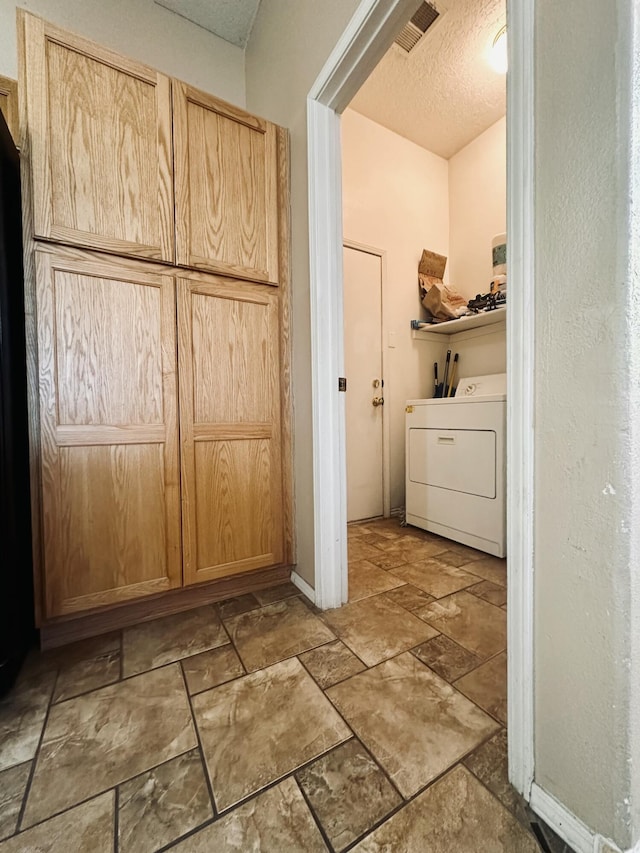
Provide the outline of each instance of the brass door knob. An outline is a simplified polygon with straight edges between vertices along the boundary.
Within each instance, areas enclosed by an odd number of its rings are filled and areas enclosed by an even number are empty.
[[[372,401],[372,406],[377,407],[384,405],[384,398],[382,397],[374,397]]]

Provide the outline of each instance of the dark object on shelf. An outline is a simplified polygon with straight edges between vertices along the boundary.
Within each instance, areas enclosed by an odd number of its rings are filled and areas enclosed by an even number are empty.
[[[468,306],[469,310],[475,313],[494,310],[506,304],[506,292],[494,292],[496,293],[477,294],[476,297],[468,302]]]
[[[451,398],[455,397],[457,386],[453,386],[447,385],[445,389],[444,383],[439,383],[436,390],[434,394],[434,398],[442,398],[447,397]]]
[[[0,540],[4,554],[3,593],[0,599],[0,696],[7,692],[13,683],[28,649],[35,640],[30,508],[24,300],[22,253],[22,225],[19,156],[4,119],[0,113]]]

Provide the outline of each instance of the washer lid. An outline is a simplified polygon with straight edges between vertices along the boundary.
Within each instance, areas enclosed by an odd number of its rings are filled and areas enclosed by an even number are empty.
[[[495,374],[462,378],[457,382],[455,399],[469,398],[478,399],[476,398],[497,397],[506,396],[506,386],[507,376],[506,373]]]

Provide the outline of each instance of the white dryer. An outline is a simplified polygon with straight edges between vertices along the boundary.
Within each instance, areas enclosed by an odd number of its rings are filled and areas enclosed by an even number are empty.
[[[455,398],[408,400],[406,408],[406,522],[413,525],[499,557],[506,556],[506,373],[460,379]]]

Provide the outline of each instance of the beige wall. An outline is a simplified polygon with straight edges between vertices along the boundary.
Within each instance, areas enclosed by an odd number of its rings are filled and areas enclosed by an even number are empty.
[[[637,492],[639,449],[631,439],[640,394],[631,356],[636,351],[637,285],[626,269],[629,246],[628,178],[630,134],[627,93],[632,68],[630,43],[635,3],[591,3],[586,15],[584,0],[536,0],[536,409],[535,604],[536,782],[557,798],[590,827],[614,839],[623,850],[638,840],[638,733],[640,710],[630,699],[638,690],[637,657],[632,654],[632,637],[638,638],[638,511]]]
[[[506,333],[504,325],[501,325],[498,331],[493,331],[487,334],[466,337],[466,333],[462,333],[461,339],[453,341],[451,345],[452,350],[459,353],[459,371],[458,376],[463,378],[478,375],[486,375],[506,372]]]
[[[469,298],[488,291],[492,273],[492,257],[491,246],[493,237],[506,231],[506,121],[503,117],[449,160],[450,236],[450,281],[461,293]]]
[[[405,462],[404,401],[432,395],[434,359],[442,366],[447,345],[412,339],[409,321],[422,316],[417,284],[417,267],[423,247],[448,256],[447,276],[458,286],[451,269],[480,266],[484,257],[484,274],[477,276],[486,292],[491,268],[491,238],[500,215],[504,231],[506,192],[504,174],[506,170],[505,123],[502,119],[452,159],[447,161],[349,109],[342,116],[343,219],[344,237],[386,251],[387,285],[384,297],[385,319],[396,340],[393,349],[385,340],[385,414],[390,420],[390,476],[392,509],[405,505]],[[451,343],[452,350],[459,353],[459,376],[481,375],[506,371],[506,337],[503,329],[492,334],[464,337]],[[502,172],[502,185],[494,186],[493,223],[484,216],[483,207],[475,204],[479,185],[486,179],[475,176],[478,169],[494,174]],[[457,239],[457,251],[451,243],[454,233]]]
[[[291,139],[292,223],[293,332],[294,470],[298,571],[307,582],[314,585],[314,534],[311,423],[310,306],[309,295],[306,96],[358,5],[358,0],[323,0],[321,6],[312,0],[297,0],[294,4],[277,0],[262,0],[246,55],[247,108],[290,129]]]
[[[151,0],[30,0],[17,5],[60,26],[91,39],[240,106],[245,102],[244,51],[163,8]],[[17,79],[16,16],[16,0],[0,0],[0,74]]]
[[[342,117],[343,227],[345,238],[386,251],[386,284],[383,300],[387,331],[396,341],[383,340],[385,364],[385,416],[389,418],[391,509],[404,506],[404,403],[408,399],[432,396],[433,363],[438,357],[442,361],[442,345],[413,340],[409,320],[422,317],[417,278],[418,264],[423,247],[448,256],[448,170],[446,161],[351,110],[347,110]]]

